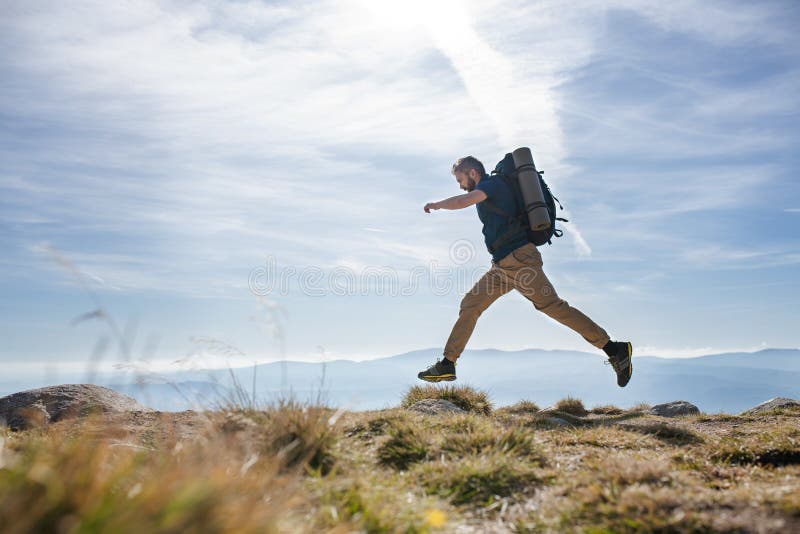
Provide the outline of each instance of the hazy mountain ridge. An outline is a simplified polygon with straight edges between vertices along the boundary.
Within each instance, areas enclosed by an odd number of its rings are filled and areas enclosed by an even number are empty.
[[[682,359],[641,356],[634,359],[635,371],[633,381],[624,390],[616,386],[611,368],[604,365],[603,355],[575,351],[530,349],[515,351],[482,349],[465,351],[457,366],[459,383],[472,385],[488,391],[500,407],[527,398],[546,406],[568,395],[584,399],[589,405],[614,403],[623,406],[631,406],[639,402],[657,403],[680,399],[692,401],[707,412],[737,412],[776,396],[799,397],[800,390],[800,349],[768,349],[753,353],[729,353]],[[359,362],[344,360],[317,363],[285,361],[259,365],[256,369],[256,400],[264,401],[289,391],[302,399],[316,399],[320,394],[331,403],[351,409],[372,409],[389,407],[408,386],[419,383],[416,374],[439,357],[439,349],[423,349],[384,358]],[[230,385],[229,370],[169,374],[173,381],[202,380]],[[248,393],[251,389],[253,368],[233,369],[233,373]]]
[[[465,351],[458,363],[458,384],[469,384],[488,392],[500,407],[526,398],[547,406],[569,395],[582,399],[589,405],[616,404],[627,408],[643,401],[652,404],[680,399],[691,401],[707,412],[723,411],[735,413],[773,397],[800,397],[800,349],[767,349],[751,353],[726,353],[682,359],[653,356],[634,356],[634,378],[624,390],[616,386],[613,373],[602,354],[576,351],[529,349],[513,351],[479,349]],[[440,357],[440,349],[428,348],[368,361],[335,360],[322,363],[285,361],[256,365],[255,402],[262,402],[290,393],[303,400],[323,399],[334,405],[358,410],[390,407],[408,387],[421,383],[415,375]],[[95,382],[136,398],[139,402],[161,411],[176,411],[192,408],[215,408],[237,394],[237,386],[232,383],[231,375],[235,376],[242,394],[253,396],[253,367],[229,369],[162,372],[163,381],[138,384],[129,375],[99,376]],[[35,383],[25,384],[9,377],[3,385],[2,395],[49,384]],[[77,373],[71,381],[84,382],[86,378]]]

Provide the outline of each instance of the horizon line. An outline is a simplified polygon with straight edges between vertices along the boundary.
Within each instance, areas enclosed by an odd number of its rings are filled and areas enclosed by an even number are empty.
[[[328,364],[338,362],[360,363],[401,357],[420,352],[437,352],[442,349],[436,347],[427,347],[384,356],[356,359],[344,358],[320,359],[290,359],[260,360],[253,358],[243,358],[235,363],[229,361],[224,365],[214,365],[212,361],[197,361],[198,365],[182,367],[178,363],[183,359],[161,359],[108,362],[92,367],[91,362],[74,360],[60,361],[9,361],[3,362],[4,367],[13,366],[18,367],[18,372],[27,373],[38,371],[46,373],[77,372],[85,372],[93,374],[123,373],[127,372],[163,373],[187,372],[226,369],[248,369],[253,367],[284,363]],[[755,354],[768,351],[800,351],[798,347],[774,347],[762,346],[755,348],[723,350],[703,349],[672,349],[676,352],[684,352],[685,355],[666,355],[649,350],[643,354],[634,354],[634,358],[654,358],[666,360],[689,360],[712,356],[720,356],[734,354]],[[598,353],[574,349],[547,349],[531,347],[520,349],[501,349],[488,347],[484,348],[466,349],[465,353],[473,353],[490,351],[508,353],[531,352],[566,352],[598,356],[603,356],[602,352]],[[694,354],[685,354],[693,351],[699,351]]]

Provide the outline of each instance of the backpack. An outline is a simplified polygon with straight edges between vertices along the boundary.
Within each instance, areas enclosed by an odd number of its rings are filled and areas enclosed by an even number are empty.
[[[552,193],[542,177],[543,171],[537,171],[541,188],[550,218],[550,228],[543,230],[535,231],[530,228],[518,179],[517,173],[512,154],[508,153],[496,166],[491,174],[499,178],[510,188],[517,203],[517,211],[513,214],[509,214],[493,205],[488,199],[481,202],[490,210],[509,219],[509,230],[496,239],[488,249],[492,252],[511,239],[524,232],[528,241],[539,247],[545,243],[550,244],[553,237],[562,237],[563,231],[555,227],[556,221],[568,222],[569,220],[556,216],[556,202],[562,211],[563,207],[558,200]]]

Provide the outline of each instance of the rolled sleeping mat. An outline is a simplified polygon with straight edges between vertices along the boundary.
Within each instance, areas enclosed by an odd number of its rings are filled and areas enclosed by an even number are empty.
[[[512,154],[522,195],[531,229],[537,231],[546,230],[551,226],[550,217],[539,180],[539,174],[535,167],[530,149],[525,146],[514,150]]]

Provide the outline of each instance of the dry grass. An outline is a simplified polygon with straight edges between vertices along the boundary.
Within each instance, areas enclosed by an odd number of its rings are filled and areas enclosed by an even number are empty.
[[[600,415],[619,415],[625,412],[624,410],[616,406],[612,405],[604,405],[600,406],[596,406],[591,409],[589,413]]]
[[[419,477],[426,490],[450,500],[455,505],[471,504],[481,506],[489,506],[497,498],[509,497],[527,491],[532,491],[542,480],[535,466],[518,460],[505,454],[496,453],[465,457],[456,462],[442,463],[432,463],[418,468]]]
[[[730,532],[800,532],[800,435],[794,414],[770,414],[768,418],[715,415],[668,420],[647,416],[617,421],[614,407],[597,407],[587,420],[613,416],[604,424],[558,427],[535,423],[543,418],[530,400],[491,413],[486,395],[469,388],[435,388],[409,391],[404,404],[437,390],[473,409],[469,413],[427,416],[399,408],[369,412],[342,412],[285,400],[260,409],[236,409],[198,414],[130,415],[59,422],[39,430],[12,432],[0,429],[0,523],[2,532],[341,532]],[[583,405],[576,399],[567,399],[572,406]]]
[[[581,400],[571,397],[567,397],[558,401],[554,406],[555,410],[572,415],[582,417],[589,414]]]
[[[468,386],[436,385],[425,385],[423,386],[415,386],[409,389],[405,395],[401,403],[401,407],[408,407],[419,401],[426,399],[440,399],[447,400],[466,411],[485,415],[489,415],[492,411],[492,404],[487,394]]]
[[[304,500],[298,475],[283,468],[287,466],[274,456],[258,456],[247,444],[218,433],[204,434],[202,441],[164,441],[156,448],[145,447],[134,442],[114,439],[91,442],[80,436],[68,436],[63,423],[56,428],[17,439],[3,453],[3,468],[0,472],[0,524],[5,532],[57,532],[80,531],[131,532],[253,532],[276,531],[282,523],[293,524],[292,510],[300,510]]]
[[[502,414],[509,414],[513,415],[528,414],[533,414],[540,411],[540,407],[535,402],[527,400],[522,400],[514,404],[498,409],[495,413]]]
[[[729,436],[721,440],[712,456],[713,460],[725,463],[747,465],[751,464],[773,466],[800,465],[800,429],[795,425],[788,423],[784,426],[778,426],[768,432],[745,436]]]
[[[423,434],[412,425],[406,422],[396,422],[389,427],[389,438],[377,449],[377,457],[381,464],[400,470],[404,470],[414,463],[424,460],[429,455],[429,445]]]
[[[646,422],[642,424],[620,424],[618,427],[631,431],[653,436],[658,439],[670,444],[679,445],[685,445],[702,441],[701,437],[691,430],[672,424],[658,421],[656,422]]]

